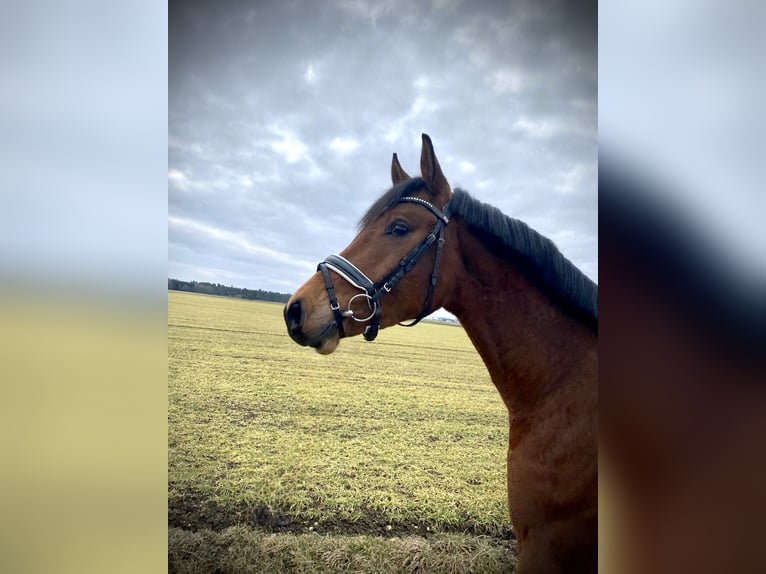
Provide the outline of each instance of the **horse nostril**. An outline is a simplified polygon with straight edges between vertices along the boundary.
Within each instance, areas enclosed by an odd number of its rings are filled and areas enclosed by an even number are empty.
[[[292,304],[285,307],[285,319],[288,330],[293,331],[300,329],[302,325],[302,311],[300,301],[297,301]]]

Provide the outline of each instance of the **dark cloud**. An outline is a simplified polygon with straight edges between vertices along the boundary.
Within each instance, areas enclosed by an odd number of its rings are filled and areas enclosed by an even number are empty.
[[[555,241],[561,250],[592,278],[597,279],[597,48],[595,3],[539,2],[467,2],[440,0],[425,3],[345,1],[328,2],[171,2],[169,13],[169,274],[184,279],[207,279],[246,287],[291,291],[306,279],[316,261],[348,244],[361,214],[387,186],[391,153],[397,152],[406,170],[418,173],[420,132],[430,133],[443,167],[451,183],[525,221]]]

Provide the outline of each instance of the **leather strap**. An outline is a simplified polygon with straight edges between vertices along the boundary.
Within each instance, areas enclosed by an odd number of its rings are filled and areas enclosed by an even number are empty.
[[[326,290],[327,290],[331,308],[333,311],[335,317],[336,323],[340,337],[344,337],[345,335],[343,327],[343,316],[335,293],[330,275],[325,262],[323,262],[318,265],[318,270],[320,270],[324,278]]]

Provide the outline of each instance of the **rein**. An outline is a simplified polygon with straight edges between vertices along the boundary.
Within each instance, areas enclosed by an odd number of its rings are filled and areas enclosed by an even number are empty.
[[[399,203],[407,202],[419,204],[428,209],[437,217],[437,222],[428,235],[403,258],[396,267],[382,281],[374,282],[351,262],[339,255],[330,255],[318,265],[317,270],[322,273],[329,299],[340,337],[344,337],[343,320],[348,317],[358,322],[370,322],[362,334],[367,341],[373,341],[377,336],[380,326],[381,305],[380,300],[385,293],[389,293],[414,266],[424,253],[436,242],[437,248],[428,293],[420,313],[412,322],[401,326],[412,327],[421,321],[427,314],[432,302],[439,271],[442,249],[445,242],[444,235],[445,228],[449,221],[448,215],[449,203],[443,212],[427,201],[416,197],[405,197],[400,199]],[[357,289],[364,291],[349,298],[347,310],[341,310],[335,292],[329,270],[332,270]],[[365,298],[371,313],[366,317],[360,318],[355,316],[350,304],[357,298]]]

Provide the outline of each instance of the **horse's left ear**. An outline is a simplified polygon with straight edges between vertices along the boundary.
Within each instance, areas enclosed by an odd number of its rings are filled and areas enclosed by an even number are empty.
[[[394,153],[392,159],[391,170],[392,184],[396,185],[411,178],[403,169],[400,164],[396,153]]]
[[[421,169],[421,176],[426,183],[429,190],[434,197],[450,194],[450,187],[442,171],[435,154],[432,142],[429,136],[425,132],[422,136]]]

